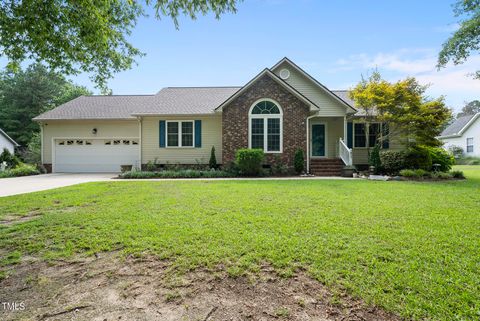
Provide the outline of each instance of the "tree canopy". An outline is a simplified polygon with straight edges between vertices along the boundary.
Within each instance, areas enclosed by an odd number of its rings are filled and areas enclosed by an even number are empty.
[[[392,83],[383,79],[378,71],[374,71],[367,79],[363,78],[350,92],[350,97],[355,101],[356,105],[365,110],[365,117],[367,121],[374,121],[387,122],[394,126],[390,126],[390,135],[398,135],[406,138],[414,138],[417,144],[432,146],[440,146],[441,144],[435,137],[439,135],[444,125],[451,117],[451,110],[446,107],[443,96],[435,99],[428,98],[425,94],[427,87],[420,85],[416,79],[411,77]]]
[[[478,100],[473,100],[465,104],[460,113],[457,114],[457,118],[462,116],[475,114],[480,112],[480,101]]]
[[[464,63],[472,52],[479,51],[480,47],[480,0],[458,0],[454,6],[455,16],[465,18],[459,22],[459,27],[447,41],[443,45],[438,58],[438,67],[441,68],[446,66],[449,61],[452,61],[455,65]],[[475,71],[475,78],[480,79],[480,71]]]
[[[30,142],[34,133],[38,132],[39,128],[38,124],[32,121],[32,118],[40,114],[81,95],[92,94],[84,87],[76,85],[69,81],[63,76],[55,72],[49,70],[43,65],[36,63],[23,70],[20,69],[17,73],[12,73],[8,71],[4,71],[0,73],[0,108],[1,112],[0,123],[0,127],[20,145],[25,146]]]
[[[9,60],[8,67],[13,71],[18,70],[21,62],[28,60],[43,62],[52,69],[66,75],[72,75],[84,72],[91,74],[94,82],[104,92],[107,88],[107,82],[115,73],[129,69],[143,53],[127,40],[137,22],[138,18],[145,15],[145,8],[153,5],[155,16],[159,19],[163,16],[171,17],[178,28],[178,15],[183,14],[195,19],[200,14],[214,13],[217,18],[227,12],[236,12],[236,3],[243,0],[145,0],[143,5],[136,1],[127,0],[94,1],[86,0],[7,0],[0,3],[0,52]]]

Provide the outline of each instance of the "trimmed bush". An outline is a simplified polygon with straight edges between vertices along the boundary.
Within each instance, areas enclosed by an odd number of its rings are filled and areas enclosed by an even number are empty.
[[[450,174],[453,178],[461,179],[465,179],[464,173],[461,171],[455,170],[457,171],[451,171]]]
[[[236,153],[236,163],[239,169],[241,175],[252,176],[258,176],[262,174],[262,163],[264,159],[264,154],[263,150],[259,149],[239,149]]]
[[[13,169],[9,169],[2,172],[0,172],[0,178],[14,177],[25,176],[36,175],[40,174],[40,171],[34,166],[21,163],[21,164],[16,167]]]
[[[388,150],[380,152],[380,159],[383,171],[387,174],[394,175],[398,174],[401,170],[405,168],[406,154],[404,151],[392,151]]]
[[[204,171],[188,169],[186,170],[177,170],[179,171],[166,170],[153,172],[147,171],[129,171],[121,174],[117,177],[124,179],[139,179],[162,178],[214,178],[231,177],[235,176],[230,172],[217,170],[210,170]]]
[[[437,167],[439,168],[434,168],[432,169],[438,170],[442,172],[448,172],[452,167],[455,163],[455,159],[453,155],[442,148],[434,147],[426,147],[429,152],[431,157],[432,165],[433,166],[436,164],[441,165]]]
[[[304,172],[304,153],[302,149],[297,149],[294,155],[294,169],[297,174],[300,174]]]
[[[422,169],[427,171],[431,170],[432,166],[432,160],[431,155],[428,148],[420,145],[416,145],[409,148],[406,153],[405,163],[405,167],[411,169]]]
[[[215,169],[217,168],[217,164],[215,152],[215,148],[216,147],[212,146],[211,153],[209,161],[209,167],[213,169]]]

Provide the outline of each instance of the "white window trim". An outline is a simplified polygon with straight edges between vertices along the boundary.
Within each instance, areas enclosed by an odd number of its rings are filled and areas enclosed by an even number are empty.
[[[193,120],[168,120],[167,122],[166,120],[165,133],[165,147],[168,148],[195,148],[195,121]],[[190,146],[183,146],[182,143],[182,123],[184,123],[185,122],[190,122],[192,123],[193,135],[192,145]],[[168,123],[178,123],[178,133],[177,133],[179,138],[178,142],[178,146],[169,146],[168,143]]]
[[[365,149],[372,148],[374,147],[369,147],[369,130],[370,124],[380,124],[380,131],[381,135],[380,138],[382,141],[383,137],[383,122],[377,122],[379,121],[373,122],[357,121],[353,121],[352,124],[352,148],[357,149]],[[355,124],[364,124],[366,125],[365,129],[366,141],[366,146],[364,147],[356,147],[355,144],[355,136],[356,138],[355,131]]]
[[[278,154],[283,153],[283,110],[279,103],[274,100],[267,98],[263,98],[258,100],[253,103],[249,110],[248,135],[248,147],[252,149],[252,119],[263,119],[264,123],[264,153],[273,154]],[[280,151],[268,151],[268,123],[267,119],[280,119]],[[261,101],[269,101],[275,104],[278,108],[280,112],[279,114],[257,114],[253,115],[252,112],[253,108]]]
[[[474,153],[474,137],[467,137],[466,140],[466,148],[465,152],[468,153]],[[468,142],[470,138],[472,140],[472,144],[470,145],[469,146]],[[472,147],[472,151],[468,151],[468,147],[470,146]]]

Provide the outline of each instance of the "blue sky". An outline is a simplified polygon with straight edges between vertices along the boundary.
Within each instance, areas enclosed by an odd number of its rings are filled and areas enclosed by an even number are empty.
[[[210,15],[192,21],[185,17],[180,18],[180,29],[176,30],[171,20],[167,17],[158,22],[153,16],[140,20],[130,39],[135,46],[147,54],[131,70],[116,75],[109,85],[114,94],[133,94],[154,93],[165,86],[208,86],[243,85],[264,68],[272,66],[285,55],[331,89],[344,89],[352,86],[365,74],[377,67],[386,79],[393,81],[409,76],[416,76],[423,84],[432,83],[428,93],[433,96],[445,95],[449,106],[459,110],[464,101],[480,99],[480,80],[469,79],[468,73],[480,68],[480,57],[474,55],[467,64],[456,67],[450,66],[438,73],[435,67],[436,56],[442,44],[457,26],[452,9],[453,0],[417,1],[346,0],[338,1],[303,0],[247,0],[239,4],[237,13],[225,15],[218,21]],[[72,79],[96,91],[86,75],[81,75]]]

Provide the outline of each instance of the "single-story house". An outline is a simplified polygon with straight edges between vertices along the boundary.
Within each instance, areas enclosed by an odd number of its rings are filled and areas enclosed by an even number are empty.
[[[445,129],[438,138],[440,140],[444,143],[444,148],[447,150],[453,146],[457,146],[462,148],[465,156],[473,156],[480,157],[480,113],[468,115],[458,118]]]
[[[6,149],[12,154],[14,153],[15,147],[18,147],[19,145],[1,129],[0,130],[0,153],[2,153],[4,149]]]
[[[368,151],[388,128],[384,123],[366,123],[362,118],[362,111],[357,109],[345,90],[330,90],[290,60],[285,57],[271,68],[266,68],[244,85],[236,87],[167,87],[152,95],[139,95],[81,96],[33,119],[41,124],[42,162],[50,172],[96,172],[119,171],[121,165],[132,165],[139,168],[150,162],[161,164],[188,164],[208,163],[212,147],[215,147],[217,161],[221,164],[228,164],[234,160],[236,151],[241,148],[262,148],[266,154],[266,165],[281,161],[288,166],[293,166],[294,153],[300,148],[305,153],[307,170],[317,175],[339,175],[343,165],[368,165]],[[399,149],[402,145],[392,139],[383,139],[382,148]]]

